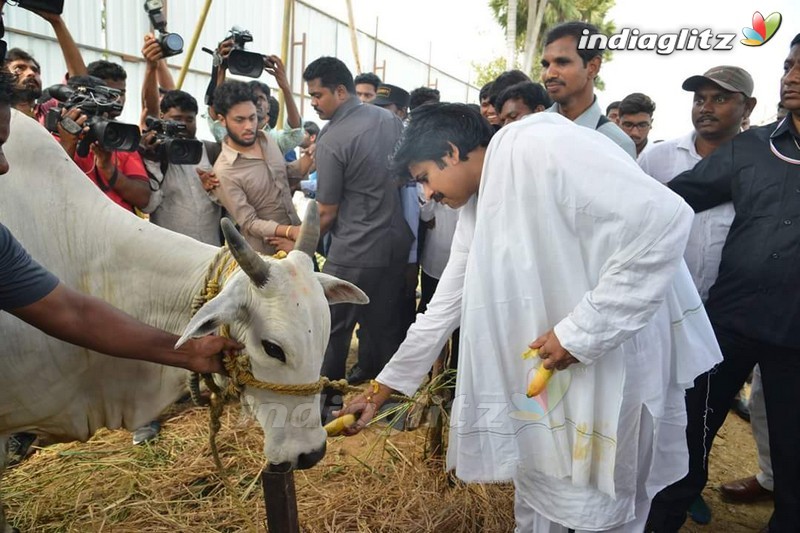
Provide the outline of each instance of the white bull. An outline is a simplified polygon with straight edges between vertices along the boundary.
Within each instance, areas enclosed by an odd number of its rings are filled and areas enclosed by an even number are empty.
[[[103,299],[144,322],[188,338],[210,332],[221,324],[230,324],[232,336],[244,344],[251,359],[253,374],[258,380],[303,385],[317,381],[330,330],[329,302],[366,303],[366,296],[353,285],[313,271],[310,258],[297,250],[283,260],[259,257],[248,247],[237,256],[242,267],[227,280],[218,296],[203,307],[191,321],[191,299],[201,291],[208,268],[220,249],[147,223],[112,203],[73,163],[42,126],[13,111],[9,138],[5,148],[11,171],[0,179],[0,218],[37,261],[55,273],[65,284]],[[187,371],[177,368],[104,356],[51,338],[6,313],[0,313],[2,340],[0,368],[0,453],[5,455],[5,438],[16,432],[33,432],[54,441],[87,440],[101,427],[134,429],[154,418],[186,392]],[[287,396],[247,387],[242,400],[250,405],[265,433],[265,454],[271,463],[289,463],[295,467],[309,467],[324,455],[325,431],[321,428],[318,396]],[[0,512],[0,532],[6,526]]]

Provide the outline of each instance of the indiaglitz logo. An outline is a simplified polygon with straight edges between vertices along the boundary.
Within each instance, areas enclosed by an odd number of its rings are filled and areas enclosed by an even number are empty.
[[[765,20],[761,13],[757,11],[753,14],[752,24],[752,28],[747,27],[743,28],[742,32],[745,38],[739,42],[747,46],[761,46],[770,40],[775,34],[781,25],[782,17],[780,13],[776,12],[772,13]]]
[[[697,28],[683,28],[676,32],[666,33],[644,33],[635,28],[624,28],[618,33],[608,36],[598,33],[592,35],[588,29],[583,30],[577,46],[578,50],[625,50],[654,51],[660,55],[669,55],[676,51],[711,50],[732,50],[736,33],[713,32],[710,28],[701,29]]]

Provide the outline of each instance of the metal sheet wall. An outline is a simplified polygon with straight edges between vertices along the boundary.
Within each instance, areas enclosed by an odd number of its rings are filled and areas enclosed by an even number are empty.
[[[102,58],[121,63],[128,73],[128,99],[121,120],[138,123],[141,107],[139,95],[144,66],[141,56],[142,37],[149,29],[149,21],[140,0],[66,0],[63,16],[87,63]],[[254,41],[247,46],[248,50],[280,55],[283,8],[283,0],[216,0],[212,5],[183,87],[201,102],[208,82],[212,58],[199,49],[204,46],[212,49],[225,36],[233,25],[250,30]],[[410,56],[395,48],[379,41],[359,30],[357,37],[362,70],[373,70],[373,57],[379,68],[385,64],[385,71],[377,73],[388,82],[410,89],[428,84],[437,84],[444,101],[477,101],[477,88],[458,77],[458,73],[446,73],[444,68],[429,67],[426,61]],[[61,82],[65,69],[64,60],[50,25],[38,16],[23,9],[5,6],[5,18],[8,46],[22,48],[32,53],[42,65],[42,78],[45,86]],[[356,74],[356,67],[347,24],[298,1],[295,5],[294,38],[299,42],[306,33],[306,63],[324,55],[339,57]],[[165,0],[167,7],[168,29],[183,36],[188,47],[204,0]],[[289,69],[296,100],[301,103],[300,93],[304,88],[302,82],[302,49],[292,46]],[[180,55],[169,59],[170,66],[176,79],[184,56]],[[306,118],[317,120],[307,101],[303,99],[301,112]],[[198,123],[198,136],[210,138],[204,121]],[[261,79],[276,89],[275,81],[265,74]],[[103,7],[105,3],[105,30],[103,26]]]

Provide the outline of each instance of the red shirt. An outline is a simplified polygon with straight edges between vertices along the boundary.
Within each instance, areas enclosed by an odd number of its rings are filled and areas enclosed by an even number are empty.
[[[98,170],[95,166],[94,156],[90,151],[87,156],[81,157],[76,153],[74,157],[74,161],[83,172],[112,200],[129,211],[133,211],[133,206],[127,202],[114,190],[109,187],[108,180]],[[129,152],[117,151],[113,153],[113,161],[120,172],[130,179],[140,180],[149,184],[149,182],[143,161],[137,152]]]

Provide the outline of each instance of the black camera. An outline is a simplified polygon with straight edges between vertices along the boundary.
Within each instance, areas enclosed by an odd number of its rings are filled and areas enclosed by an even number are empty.
[[[46,89],[48,95],[64,104],[49,110],[45,124],[48,130],[58,133],[58,125],[62,120],[62,108],[70,109],[77,107],[88,118],[83,127],[89,128],[77,147],[77,154],[84,157],[89,153],[89,146],[96,141],[106,150],[131,152],[137,150],[140,138],[139,128],[134,125],[117,122],[103,115],[112,112],[120,113],[123,105],[118,102],[121,92],[115,89],[100,85],[77,85],[73,87],[65,85],[56,85]],[[66,127],[68,132],[75,134],[80,133],[80,127],[73,123],[72,128]],[[73,129],[77,126],[78,130]]]
[[[63,13],[64,0],[17,0],[16,5],[25,9],[45,12],[60,15]]]
[[[225,40],[233,38],[234,43],[234,47],[227,59],[228,70],[233,74],[254,78],[259,78],[264,70],[264,59],[261,54],[245,51],[244,48],[246,43],[252,42],[253,38],[250,32],[234,26]]]
[[[187,128],[184,123],[177,121],[160,119],[148,116],[145,121],[148,131],[156,131],[155,137],[159,142],[157,146],[157,155],[160,160],[165,160],[172,164],[197,164],[201,161],[203,152],[203,144],[200,140],[186,138]]]
[[[156,39],[160,46],[164,57],[169,57],[177,55],[183,52],[183,39],[178,33],[170,33],[166,31],[167,23],[163,13],[163,0],[146,0],[144,6],[147,12],[153,27],[158,33]]]

